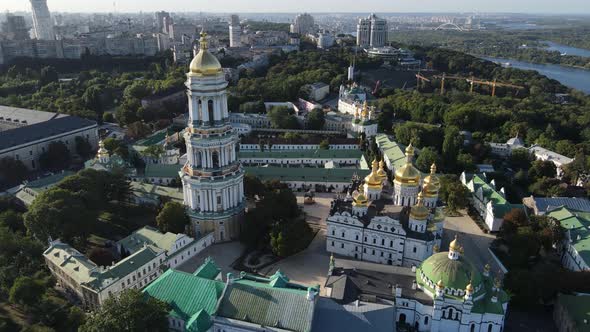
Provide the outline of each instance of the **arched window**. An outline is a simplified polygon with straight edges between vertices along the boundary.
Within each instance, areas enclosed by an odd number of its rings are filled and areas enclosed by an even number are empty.
[[[406,315],[403,313],[402,312],[399,316],[399,323],[402,324],[406,322]]]
[[[208,103],[209,120],[211,126],[212,125],[214,124],[214,113],[213,100],[209,100]]]
[[[453,310],[454,309],[450,308],[448,314],[448,318],[451,319],[452,319],[453,315]]]
[[[203,120],[202,107],[202,102],[199,98],[197,105],[197,112],[198,120],[201,121]]]
[[[490,323],[488,326],[488,332],[492,332],[493,325]]]
[[[217,151],[213,151],[212,154],[212,160],[213,168],[219,168],[219,155]]]
[[[426,316],[424,318],[424,325],[428,325],[429,318],[430,317]]]
[[[470,328],[470,332],[475,332],[475,324],[471,324]]]

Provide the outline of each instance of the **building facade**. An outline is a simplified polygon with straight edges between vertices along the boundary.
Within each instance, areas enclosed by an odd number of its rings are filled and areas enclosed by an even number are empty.
[[[34,38],[41,40],[54,40],[55,38],[54,29],[52,21],[50,12],[47,5],[47,0],[31,0],[32,11],[33,29],[33,34]]]
[[[238,237],[241,217],[243,213],[245,204],[243,180],[244,172],[238,159],[236,148],[239,142],[239,138],[230,124],[227,102],[227,84],[220,63],[208,50],[207,36],[203,33],[200,40],[200,50],[191,63],[186,83],[189,108],[189,121],[184,136],[187,147],[187,161],[179,173],[183,185],[184,195],[184,202],[188,209],[196,234],[214,233],[216,241],[227,241]]]
[[[384,19],[378,18],[375,14],[371,14],[368,18],[360,18],[357,26],[357,45],[361,47],[380,47],[385,46],[387,42],[388,28],[387,21]]]
[[[290,33],[296,33],[301,35],[305,35],[314,32],[314,19],[311,15],[307,13],[302,13],[304,14],[299,14],[295,17],[294,22],[290,27]]]
[[[239,17],[238,15],[231,15],[230,20],[229,29],[230,47],[234,48],[235,47],[241,47],[241,29]]]
[[[420,174],[417,170],[410,172],[395,172],[394,188],[404,184],[402,190],[393,189],[393,203],[392,192],[384,166],[384,162],[373,161],[371,173],[365,177],[363,183],[354,181],[350,188],[359,188],[342,199],[338,197],[332,204],[330,214],[327,220],[327,251],[351,257],[356,259],[397,266],[416,266],[432,254],[441,243],[444,215],[441,209],[436,207],[440,185],[434,165],[431,174],[424,179],[421,187],[419,182]],[[411,163],[412,151],[408,151],[409,167],[414,167]],[[412,184],[412,188],[405,187]]]

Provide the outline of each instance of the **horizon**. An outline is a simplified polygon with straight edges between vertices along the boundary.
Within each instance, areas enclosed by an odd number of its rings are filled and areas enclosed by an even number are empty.
[[[131,13],[164,11],[175,12],[223,14],[235,13],[252,14],[295,14],[305,12],[315,14],[344,14],[367,13],[372,12],[386,14],[435,14],[458,13],[511,14],[534,15],[574,15],[583,16],[590,15],[590,8],[585,0],[565,0],[557,5],[554,1],[544,0],[522,0],[518,1],[504,0],[498,0],[493,3],[483,1],[479,2],[464,0],[450,0],[443,3],[432,0],[423,0],[419,2],[405,2],[393,4],[382,0],[367,0],[360,4],[356,1],[346,0],[325,0],[321,2],[316,2],[312,0],[301,0],[296,3],[278,3],[268,0],[258,0],[247,2],[240,0],[228,0],[218,3],[205,3],[196,5],[186,0],[170,0],[165,3],[157,2],[153,0],[144,0],[96,1],[89,7],[88,1],[81,3],[73,3],[69,0],[47,0],[49,11],[57,13]],[[2,11],[20,12],[31,12],[31,5],[29,0],[4,4]],[[227,8],[233,9],[228,12]]]

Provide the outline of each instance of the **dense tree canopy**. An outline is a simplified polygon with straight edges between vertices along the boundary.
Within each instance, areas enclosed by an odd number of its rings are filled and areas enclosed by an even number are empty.
[[[156,218],[157,225],[162,232],[182,233],[186,233],[186,227],[190,224],[190,219],[187,214],[185,206],[177,202],[171,202],[166,203],[159,213]]]

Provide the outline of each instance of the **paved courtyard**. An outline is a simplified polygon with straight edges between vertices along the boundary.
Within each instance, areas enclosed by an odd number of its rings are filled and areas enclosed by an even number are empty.
[[[224,277],[228,272],[237,273],[231,266],[236,259],[240,257],[244,250],[244,246],[238,241],[224,243],[214,244],[206,248],[196,256],[190,259],[178,267],[177,269],[185,272],[192,273],[202,264],[207,257],[211,257],[222,271]]]

